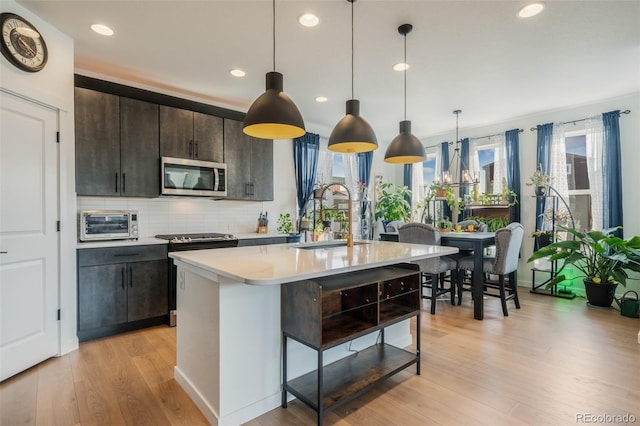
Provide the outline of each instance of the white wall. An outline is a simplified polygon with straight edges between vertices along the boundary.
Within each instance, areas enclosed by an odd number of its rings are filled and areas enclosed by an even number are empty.
[[[73,40],[18,4],[11,0],[1,0],[0,11],[15,13],[25,18],[38,28],[46,42],[49,55],[48,64],[38,73],[29,73],[18,70],[3,57],[0,61],[0,85],[3,89],[43,104],[59,109],[59,127],[61,138],[59,154],[60,176],[60,216],[61,224],[60,247],[61,252],[60,267],[61,355],[78,347],[76,332],[76,261],[75,257],[76,231],[75,164],[74,156],[73,85],[74,49]]]
[[[528,237],[535,229],[535,201],[532,188],[525,185],[536,166],[536,155],[537,133],[529,129],[537,125],[552,122],[560,122],[576,120],[614,110],[631,110],[630,114],[620,116],[620,124],[622,159],[624,229],[626,238],[635,235],[640,235],[640,200],[638,186],[638,166],[640,159],[640,99],[640,91],[628,95],[591,104],[558,110],[540,112],[485,126],[474,128],[460,127],[460,137],[479,137],[499,133],[516,128],[525,129],[520,135],[520,159],[522,194],[520,201],[522,223],[525,227],[525,236],[519,270],[518,280],[521,285],[531,286],[531,265],[525,262],[533,250],[533,241]],[[447,140],[455,140],[455,131],[453,127],[449,133],[420,138],[426,147]],[[640,289],[640,281],[629,281],[626,289]],[[395,184],[402,184],[402,174],[401,170],[396,176]],[[381,169],[375,167],[379,163],[374,161],[374,173]],[[618,293],[622,292],[625,288],[618,288]],[[380,159],[384,156],[375,154]],[[467,115],[473,111],[465,111]],[[579,129],[578,123],[575,130]]]

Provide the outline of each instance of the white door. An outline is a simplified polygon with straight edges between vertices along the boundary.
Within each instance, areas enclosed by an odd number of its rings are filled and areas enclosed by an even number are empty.
[[[58,115],[57,111],[4,92],[0,92],[0,367],[0,381],[59,353],[59,325],[57,319],[58,301],[59,235],[57,231],[58,209],[58,149],[56,141],[56,134],[58,127]]]

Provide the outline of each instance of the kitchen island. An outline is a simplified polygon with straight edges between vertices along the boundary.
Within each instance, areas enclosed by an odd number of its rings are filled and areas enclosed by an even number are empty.
[[[279,406],[281,402],[282,364],[281,284],[382,267],[456,253],[457,248],[386,242],[361,241],[349,248],[344,242],[281,244],[169,253],[178,267],[177,308],[179,312],[177,334],[177,364],[173,375],[213,425],[235,425],[243,423]],[[287,375],[293,379],[317,368],[315,351],[293,341],[286,350],[289,360]],[[399,347],[406,347],[412,343],[408,319],[385,328],[385,341]],[[350,354],[346,344],[331,348],[324,353],[323,362],[329,364]],[[349,350],[361,350],[376,344],[376,332],[352,340]]]

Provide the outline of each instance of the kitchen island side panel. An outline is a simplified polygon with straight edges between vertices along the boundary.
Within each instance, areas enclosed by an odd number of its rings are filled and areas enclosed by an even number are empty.
[[[178,286],[177,363],[175,370],[175,377],[212,425],[233,425],[242,424],[281,405],[282,370],[281,293],[280,285],[260,286],[247,285],[178,261]],[[316,353],[298,342],[291,342],[288,346],[288,357],[293,363],[289,365],[289,377],[294,378],[317,368]],[[385,341],[404,348],[412,343],[408,320],[385,329]],[[324,357],[326,364],[352,354],[346,344],[327,350]],[[361,350],[374,344],[379,333],[373,333],[353,341],[350,350]]]

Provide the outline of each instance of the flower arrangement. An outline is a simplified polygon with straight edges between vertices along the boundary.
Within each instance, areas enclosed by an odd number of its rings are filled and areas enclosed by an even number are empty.
[[[359,181],[356,182],[358,192],[365,192],[367,188],[367,184],[363,182]]]

